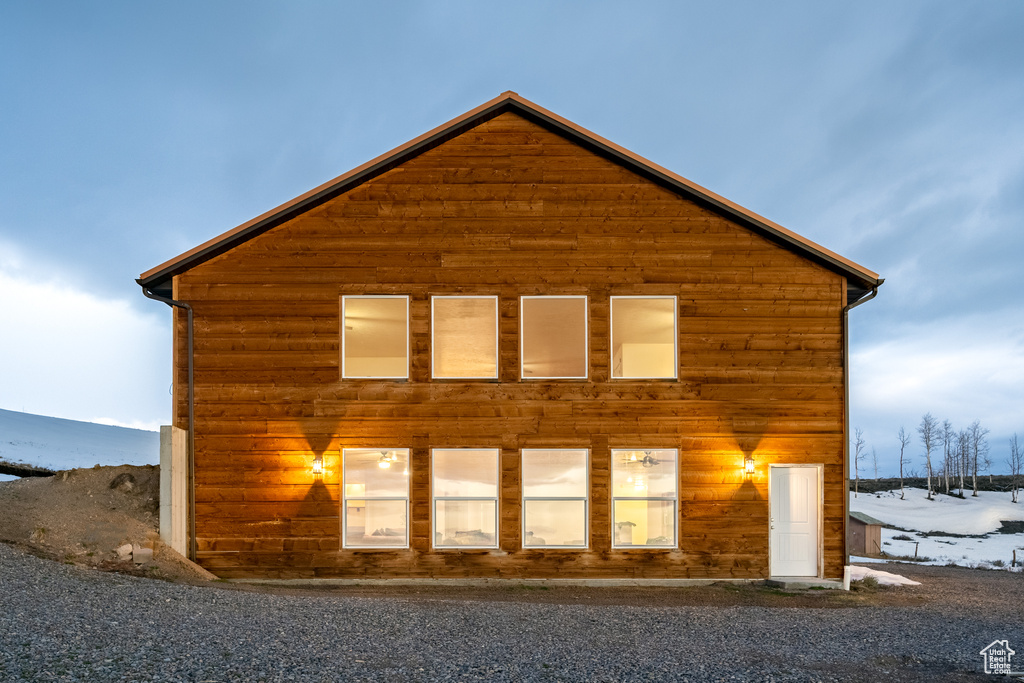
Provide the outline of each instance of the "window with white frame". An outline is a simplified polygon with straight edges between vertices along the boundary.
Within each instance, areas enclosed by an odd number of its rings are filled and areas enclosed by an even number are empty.
[[[347,448],[343,450],[342,522],[344,548],[384,548],[409,547],[408,520],[409,498],[409,449]]]
[[[354,295],[342,297],[342,378],[367,378],[404,379],[409,377],[409,297],[402,295]]]
[[[589,453],[586,449],[523,449],[522,455],[523,527],[523,547],[586,548],[588,544],[588,475]]]
[[[431,298],[432,310],[432,377],[437,378],[464,379],[494,379],[498,377],[498,300],[496,296],[436,296]]]
[[[521,301],[521,378],[526,379],[586,379],[588,375],[588,321],[586,296],[522,296]]]
[[[678,451],[673,449],[626,450],[612,449],[612,518],[613,548],[645,547],[677,547]]]
[[[677,305],[675,296],[611,296],[610,301],[610,311],[612,378],[676,378],[678,374],[677,329]]]
[[[432,449],[433,541],[433,548],[497,548],[499,460],[499,449]]]

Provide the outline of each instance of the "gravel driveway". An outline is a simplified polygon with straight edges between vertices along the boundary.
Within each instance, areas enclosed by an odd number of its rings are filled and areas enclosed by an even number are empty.
[[[675,589],[488,589],[299,591],[239,589],[222,585],[191,586],[84,569],[34,557],[0,543],[0,680],[7,681],[492,681],[943,680],[985,680],[979,650],[998,637],[1024,653],[1024,622],[1020,615],[1024,574],[900,566],[900,572],[926,582],[921,588],[881,590],[862,598],[846,593],[801,598],[779,595],[759,588]],[[732,601],[802,606],[723,604]]]

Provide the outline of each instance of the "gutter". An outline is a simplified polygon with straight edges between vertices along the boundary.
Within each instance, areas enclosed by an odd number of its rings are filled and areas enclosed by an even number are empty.
[[[844,489],[843,502],[843,524],[844,528],[843,541],[843,567],[849,567],[848,539],[849,527],[849,430],[850,415],[849,360],[848,312],[852,309],[875,298],[884,279],[879,279],[876,285],[872,286],[870,294],[842,308],[843,368],[844,400],[844,408],[843,451],[844,455],[843,466],[843,485]]]
[[[185,310],[187,314],[187,341],[188,385],[187,393],[188,413],[187,478],[187,512],[188,520],[187,525],[189,532],[188,559],[195,563],[197,548],[195,518],[195,492],[194,488],[195,476],[195,441],[194,378],[193,357],[194,341],[193,308],[187,303],[175,300],[155,294],[143,283],[139,282],[145,296],[151,299],[162,302],[172,307],[177,307]]]

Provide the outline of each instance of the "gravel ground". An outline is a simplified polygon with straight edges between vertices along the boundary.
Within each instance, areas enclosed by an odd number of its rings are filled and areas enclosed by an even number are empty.
[[[984,680],[979,651],[993,640],[1006,638],[1019,652],[1024,640],[1020,610],[1024,575],[939,568],[896,569],[932,586],[795,598],[758,588],[672,589],[554,589],[550,590],[460,589],[267,590],[215,584],[187,585],[98,571],[39,558],[0,543],[0,680],[5,681],[662,681],[774,680],[779,681]],[[752,604],[702,604],[717,595]]]

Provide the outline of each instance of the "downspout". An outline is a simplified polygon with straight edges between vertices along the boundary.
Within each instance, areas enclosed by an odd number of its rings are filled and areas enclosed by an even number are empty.
[[[844,488],[843,501],[843,519],[844,531],[843,546],[844,568],[849,566],[848,540],[849,524],[849,428],[850,411],[849,360],[848,311],[874,298],[877,294],[878,288],[885,280],[879,280],[877,284],[873,286],[870,294],[865,297],[845,306],[842,310],[843,366],[844,401],[844,410],[843,451],[844,455],[843,466],[843,484]]]
[[[188,432],[187,465],[188,476],[187,497],[189,539],[188,554],[188,559],[195,562],[197,547],[195,529],[195,497],[194,484],[195,480],[194,463],[195,444],[194,433],[194,381],[193,358],[193,308],[187,303],[159,296],[140,283],[144,295],[148,298],[165,303],[170,306],[184,309],[187,314],[187,366],[188,386],[187,390],[188,412]]]

